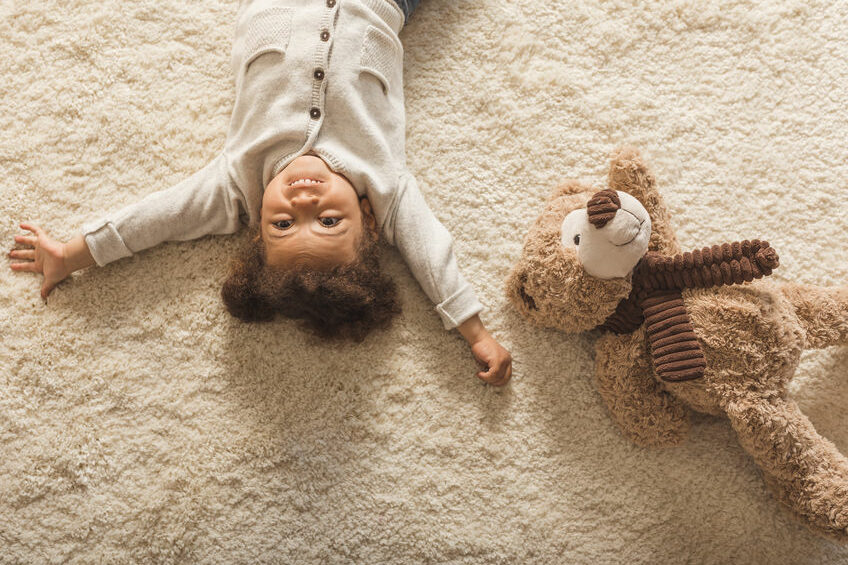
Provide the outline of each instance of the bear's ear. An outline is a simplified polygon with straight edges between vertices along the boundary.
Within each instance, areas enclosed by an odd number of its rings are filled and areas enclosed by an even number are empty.
[[[673,255],[681,252],[670,218],[670,213],[656,186],[656,179],[637,148],[625,146],[614,151],[609,170],[609,185],[610,189],[627,193],[636,198],[646,209],[650,216],[652,224],[652,231],[649,249],[669,255]]]
[[[578,194],[583,192],[592,191],[592,187],[577,180],[570,179],[563,182],[556,186],[552,191],[549,198],[552,199],[560,196]]]

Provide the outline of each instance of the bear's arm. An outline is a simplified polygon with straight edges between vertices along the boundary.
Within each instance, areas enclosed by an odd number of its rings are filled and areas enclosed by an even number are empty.
[[[639,446],[666,446],[678,444],[685,439],[689,425],[689,410],[682,402],[665,391],[652,375],[651,363],[645,343],[644,327],[631,334],[619,335],[608,333],[601,337],[596,344],[596,384],[613,418],[626,436]]]
[[[644,163],[637,149],[626,146],[618,150],[612,159],[609,172],[609,187],[613,190],[625,192],[633,196],[639,200],[648,212],[651,219],[652,229],[649,250],[668,255],[673,255],[681,252],[681,250],[670,221],[670,215],[662,197],[656,187],[655,177]]]

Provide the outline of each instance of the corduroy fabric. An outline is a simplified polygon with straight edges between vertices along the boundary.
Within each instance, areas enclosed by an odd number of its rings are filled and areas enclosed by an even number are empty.
[[[602,325],[610,300],[619,295],[621,281],[628,283],[645,317],[645,324],[628,333],[603,332],[595,344],[595,379],[601,396],[625,435],[642,446],[669,446],[681,443],[687,434],[689,410],[715,415],[726,415],[742,446],[762,469],[766,485],[798,518],[817,534],[848,543],[848,459],[823,436],[787,395],[789,382],[795,374],[805,348],[848,344],[848,286],[825,287],[807,285],[805,291],[763,281],[745,282],[740,260],[749,260],[748,276],[763,277],[779,264],[776,252],[766,243],[757,240],[706,248],[692,254],[643,258],[632,279],[585,277],[585,269],[572,249],[545,253],[545,242],[558,238],[563,218],[589,200],[598,210],[612,202],[605,194],[593,199],[591,187],[584,187],[582,200],[578,183],[572,182],[554,194],[525,239],[524,249],[508,280],[508,295],[517,309],[532,321],[572,333],[584,327],[586,315],[594,311],[596,323]],[[655,179],[635,148],[626,146],[615,151],[609,169],[609,190],[626,193],[642,202],[651,219],[652,236],[648,254],[678,247],[670,222],[670,215],[655,185]],[[677,288],[695,280],[697,288]],[[567,308],[574,323],[561,315]],[[660,287],[644,286],[647,278]],[[626,324],[623,314],[615,323]],[[839,330],[822,331],[828,325]]]
[[[515,377],[505,390],[480,385],[464,340],[444,330],[398,252],[384,250],[385,268],[397,282],[405,310],[396,323],[357,346],[324,347],[284,320],[258,326],[231,320],[218,299],[228,255],[247,241],[247,233],[163,245],[105,268],[82,272],[41,302],[37,276],[11,272],[0,259],[0,564],[219,564],[552,565],[556,564],[845,565],[848,548],[813,535],[774,499],[727,419],[701,415],[683,421],[679,405],[651,406],[650,417],[620,410],[614,414],[644,423],[642,441],[687,437],[677,448],[652,449],[635,446],[606,407],[610,380],[595,386],[592,335],[573,336],[529,324],[503,296],[503,278],[521,254],[521,240],[554,186],[573,176],[596,188],[606,181],[606,155],[622,140],[638,144],[651,156],[676,235],[686,250],[722,238],[763,237],[780,251],[782,265],[771,278],[792,284],[793,301],[812,314],[827,302],[808,287],[848,281],[845,181],[848,176],[848,35],[848,4],[830,1],[669,0],[552,2],[533,0],[423,0],[404,31],[408,169],[420,180],[421,192],[455,239],[456,258],[487,306],[482,319],[515,357]],[[221,150],[234,100],[228,52],[237,0],[0,0],[0,218],[0,240],[10,245],[19,220],[33,220],[61,239],[110,205],[121,206],[189,176]],[[788,393],[821,433],[848,452],[848,348],[806,351]],[[830,316],[813,321],[805,335],[821,346],[847,334],[833,296]],[[651,387],[649,356],[626,379],[630,391]],[[623,343],[607,332],[614,359],[645,347],[645,338]],[[587,321],[589,310],[576,305],[560,315]],[[536,296],[536,307],[547,308],[559,289]],[[528,295],[544,282],[530,275]],[[610,361],[608,376],[622,369]]]

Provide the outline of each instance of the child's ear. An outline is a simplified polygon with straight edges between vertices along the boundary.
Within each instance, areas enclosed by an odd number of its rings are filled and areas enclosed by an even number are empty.
[[[260,206],[259,212],[258,223],[256,233],[254,237],[252,237],[252,241],[257,242],[261,239],[262,235],[262,209]]]
[[[370,202],[367,197],[363,197],[360,201],[360,208],[362,213],[364,226],[366,227],[376,235],[378,233],[376,220]]]

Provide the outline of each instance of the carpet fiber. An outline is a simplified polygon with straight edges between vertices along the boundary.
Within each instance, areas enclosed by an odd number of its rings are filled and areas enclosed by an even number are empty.
[[[571,176],[602,185],[610,151],[624,141],[640,146],[652,163],[685,247],[757,237],[769,240],[782,256],[776,279],[833,285],[848,281],[848,144],[848,6],[839,2],[651,1],[425,0],[404,32],[409,161],[431,206],[456,239],[458,261],[486,306],[484,320],[516,357],[512,385],[499,391],[477,382],[471,353],[456,332],[444,332],[434,311],[394,250],[386,249],[384,263],[400,287],[405,312],[391,328],[357,345],[324,347],[286,321],[251,327],[229,318],[217,297],[228,258],[243,234],[168,244],[108,266],[78,273],[42,303],[37,276],[0,270],[0,563],[770,563],[845,564],[848,550],[808,533],[773,499],[725,420],[697,415],[687,444],[659,451],[636,448],[619,434],[593,386],[591,340],[528,327],[505,302],[502,283],[552,185]],[[8,248],[21,220],[34,220],[57,237],[70,238],[84,222],[177,182],[204,165],[222,146],[234,95],[228,60],[236,3],[222,0],[4,0],[0,7],[0,238]],[[848,452],[848,350],[807,353],[791,392],[820,431]]]

